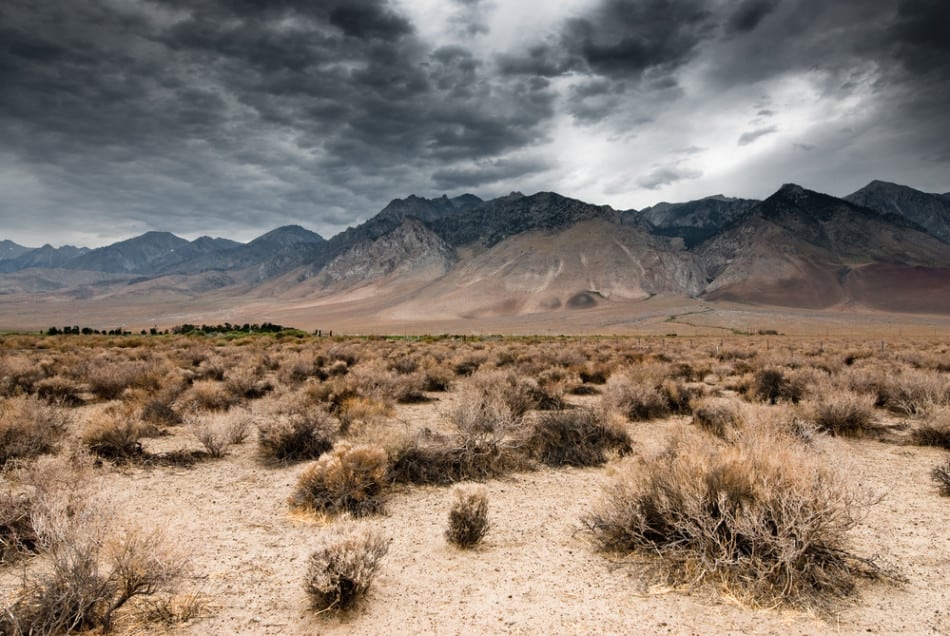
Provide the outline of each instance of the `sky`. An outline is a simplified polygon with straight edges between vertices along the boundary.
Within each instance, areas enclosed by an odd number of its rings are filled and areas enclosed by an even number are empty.
[[[713,195],[764,198],[788,181],[841,197],[879,178],[931,192],[950,192],[950,2],[943,0],[410,0],[4,0],[0,5],[0,238],[31,246],[72,244],[95,247],[157,229],[189,238],[210,234],[245,241],[281,225],[300,224],[327,237],[370,218],[396,197],[472,193],[484,198],[545,190],[622,210]]]

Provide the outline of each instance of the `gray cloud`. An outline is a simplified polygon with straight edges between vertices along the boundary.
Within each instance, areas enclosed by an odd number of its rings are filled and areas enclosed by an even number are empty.
[[[601,0],[589,14],[567,20],[556,37],[529,46],[525,51],[501,56],[499,63],[503,72],[515,74],[532,74],[550,77],[570,73],[588,73],[614,79],[639,79],[649,71],[666,77],[692,57],[702,41],[711,35],[713,23],[711,14],[699,0]]]
[[[702,171],[688,168],[682,168],[676,165],[671,165],[656,168],[646,175],[638,179],[637,184],[642,187],[651,190],[657,190],[664,186],[671,185],[680,181],[687,180],[696,179],[702,176]]]
[[[670,188],[675,193],[720,175],[708,190],[751,197],[791,179],[840,195],[878,177],[942,191],[950,190],[945,163],[950,151],[950,42],[944,33],[950,5],[942,0],[722,0],[596,0],[570,13],[555,3],[521,0],[454,0],[439,9],[444,38],[429,42],[421,17],[403,0],[142,0],[127,3],[10,0],[0,5],[0,228],[53,242],[108,241],[150,229],[250,238],[277,225],[297,222],[328,235],[372,215],[393,197],[463,189],[485,194],[519,180],[553,190],[575,187],[594,201],[632,207],[629,201],[595,199]],[[776,144],[727,175],[706,167],[724,144],[732,152],[780,129],[799,143]],[[527,22],[511,41],[491,31],[527,2],[538,15],[559,12],[543,29]]]
[[[728,19],[727,28],[727,33],[742,33],[754,30],[764,18],[774,10],[778,4],[778,0],[746,0],[741,2]]]
[[[484,187],[506,180],[514,179],[546,171],[552,167],[551,162],[541,159],[504,159],[479,162],[472,165],[459,166],[435,171],[432,176],[434,182],[437,188],[443,188],[451,190]]]
[[[0,135],[15,164],[43,183],[45,201],[33,202],[49,219],[62,214],[64,200],[102,224],[146,227],[165,222],[180,232],[209,230],[222,234],[296,221],[332,234],[345,209],[352,219],[369,216],[402,189],[431,190],[430,174],[447,162],[489,159],[545,138],[544,124],[553,114],[553,95],[543,81],[490,76],[468,50],[457,46],[431,49],[415,35],[411,22],[384,2],[203,2],[194,4],[171,0],[146,6],[154,10],[119,15],[104,2],[35,5],[23,3],[3,10],[0,57]],[[0,215],[20,213],[7,202],[0,199]]]
[[[776,133],[779,129],[775,126],[769,126],[745,132],[738,137],[737,145],[744,146],[751,144],[761,137]]]

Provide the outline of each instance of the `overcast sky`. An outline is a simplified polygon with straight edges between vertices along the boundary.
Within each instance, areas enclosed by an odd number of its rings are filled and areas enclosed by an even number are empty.
[[[29,245],[70,243],[95,247],[157,228],[191,238],[204,234],[247,240],[282,224],[299,223],[328,237],[377,213],[393,197],[472,193],[483,197],[548,190],[623,210],[717,194],[763,198],[788,181],[841,197],[878,178],[933,192],[950,192],[950,2],[943,0],[411,0],[5,0],[0,5],[0,237]]]

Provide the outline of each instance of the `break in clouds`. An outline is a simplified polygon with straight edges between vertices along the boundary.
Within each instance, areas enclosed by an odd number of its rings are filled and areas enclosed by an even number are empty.
[[[486,197],[545,189],[622,209],[716,194],[762,198],[789,180],[842,196],[879,177],[931,191],[950,191],[950,41],[942,31],[950,21],[950,4],[939,0],[718,0],[575,0],[558,4],[534,0],[271,0],[90,0],[86,2],[7,0],[0,7],[0,235],[25,244],[74,242],[94,246],[152,229],[249,239],[281,224],[298,223],[329,236],[374,214],[395,196],[473,193]]]

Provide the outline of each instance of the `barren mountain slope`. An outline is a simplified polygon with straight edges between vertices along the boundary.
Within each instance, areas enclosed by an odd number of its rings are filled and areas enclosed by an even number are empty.
[[[875,307],[886,301],[886,307],[900,310],[902,303],[887,301],[888,292],[872,283],[882,274],[862,273],[871,266],[888,265],[888,279],[908,272],[908,292],[926,299],[945,286],[946,274],[943,268],[950,266],[950,252],[942,242],[922,232],[913,224],[898,217],[885,217],[864,208],[792,185],[787,185],[730,227],[700,246],[697,251],[710,281],[703,295],[710,300],[726,300],[811,308],[826,307],[849,301]],[[848,284],[848,278],[856,275],[862,284]]]
[[[689,254],[670,245],[671,241],[651,236],[636,228],[616,225],[603,218],[578,222],[559,232],[535,231],[515,235],[489,248],[471,247],[459,250],[460,261],[447,275],[423,289],[393,314],[401,316],[419,315],[452,317],[513,315],[540,312],[583,310],[605,302],[644,299],[659,293],[693,295],[699,292],[702,275]]]

